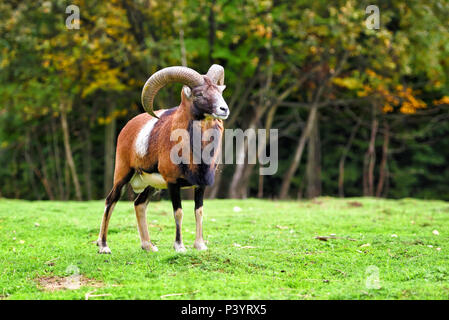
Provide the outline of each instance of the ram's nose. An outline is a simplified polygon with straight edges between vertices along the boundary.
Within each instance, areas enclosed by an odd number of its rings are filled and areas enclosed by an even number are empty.
[[[224,120],[228,118],[230,112],[228,107],[226,104],[222,104],[217,106],[216,106],[215,110],[214,115],[216,118],[222,119]]]
[[[229,109],[227,105],[225,106],[220,106],[218,109],[220,110],[217,110],[221,113],[225,114],[229,114]]]

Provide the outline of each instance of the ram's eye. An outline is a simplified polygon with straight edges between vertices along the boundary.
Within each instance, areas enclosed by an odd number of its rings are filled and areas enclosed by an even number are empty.
[[[203,95],[200,91],[199,93],[195,94],[196,97],[203,97]]]

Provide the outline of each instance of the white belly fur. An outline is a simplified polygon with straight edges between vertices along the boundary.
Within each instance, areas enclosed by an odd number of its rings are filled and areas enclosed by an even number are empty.
[[[167,187],[167,183],[159,173],[151,173],[151,174],[143,172],[142,174],[135,173],[130,182],[131,185],[135,193],[141,193],[146,187],[151,186],[154,188],[161,189],[166,189]]]

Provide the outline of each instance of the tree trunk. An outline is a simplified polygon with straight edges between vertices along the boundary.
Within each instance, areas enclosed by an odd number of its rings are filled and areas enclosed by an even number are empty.
[[[249,145],[257,142],[252,140],[251,142],[249,138],[244,140],[243,145],[238,145],[236,149],[236,154],[235,158],[237,163],[228,191],[228,198],[246,198],[246,186],[243,186],[243,181],[246,165],[246,161],[245,161]],[[255,114],[250,123],[248,129],[251,130],[255,130],[257,123],[264,112],[263,108],[256,108]]]
[[[272,70],[274,59],[273,57],[271,43],[269,43],[268,54],[268,65],[266,71],[265,83],[263,83],[263,87],[259,93],[259,103],[255,110],[255,114],[249,125],[249,130],[255,130],[260,120],[263,116],[270,105],[270,101],[267,96],[271,87],[273,74]],[[229,190],[229,196],[232,198],[246,198],[248,189],[249,178],[254,167],[254,164],[250,164],[246,165],[244,164],[237,164]],[[239,148],[236,152],[236,159],[244,159],[248,149],[248,144],[252,143],[256,144],[256,141],[248,141],[248,143],[244,144],[244,148]],[[266,126],[271,126],[274,116],[274,112],[279,102],[276,104],[272,105],[267,119]],[[287,96],[289,91],[288,91],[282,95],[282,101]]]
[[[70,198],[71,191],[70,172],[70,171],[69,167],[66,160],[64,163],[64,181],[65,187],[64,200],[69,200]]]
[[[243,168],[243,172],[239,183],[238,183],[236,192],[240,198],[247,198],[248,194],[249,186],[251,175],[256,165],[247,163]],[[267,142],[270,136],[269,133],[272,126],[272,123],[274,119],[274,115],[278,105],[273,105],[270,109],[267,115],[267,118],[265,122],[266,139],[261,141],[257,141],[258,146],[257,150],[259,159],[262,154],[259,154],[259,150],[261,153],[266,151]],[[260,199],[263,195],[263,175],[259,175],[259,185],[258,196]],[[254,142],[249,143],[256,143],[256,141],[252,141]],[[247,147],[245,153],[246,153],[248,149]]]
[[[182,190],[181,191],[181,198],[187,200],[194,200],[194,188],[190,188]]]
[[[238,186],[238,192],[240,196],[240,198],[244,199],[248,198],[249,185],[251,176],[253,169],[256,166],[253,164],[246,164],[244,168],[244,169],[241,181]]]
[[[41,170],[37,170],[37,168],[35,168],[36,173],[40,176],[40,178],[44,184],[46,190],[50,200],[55,200],[52,187],[54,184],[51,180],[49,176],[45,158],[42,151],[43,147],[40,145],[38,140],[34,140],[37,145],[37,151],[36,153],[38,157],[40,165]]]
[[[385,128],[383,145],[382,152],[382,157],[380,166],[379,171],[379,179],[376,192],[376,197],[380,197],[382,194],[387,174],[388,174],[387,163],[388,157],[389,141],[390,137],[389,126],[385,118],[384,120],[384,128]]]
[[[54,158],[56,170],[57,179],[58,191],[58,199],[63,201],[64,197],[63,175],[62,173],[61,162],[60,160],[61,158],[60,148],[58,140],[58,136],[56,129],[56,125],[55,121],[53,117],[51,117],[51,125],[52,139]]]
[[[263,198],[264,193],[263,193],[264,177],[263,175],[259,175],[258,186],[258,192],[257,197],[261,199],[262,198]]]
[[[306,169],[306,179],[307,183],[306,192],[308,198],[313,198],[317,197],[321,195],[321,158],[320,141],[318,123],[319,114],[318,113],[314,120],[308,141],[308,153]]]
[[[19,174],[20,176],[19,163],[20,163],[17,158],[18,158],[18,149],[16,149],[13,153],[12,158],[11,156],[12,163],[11,167],[12,171],[12,187],[14,191],[14,196],[12,196],[16,199],[20,199],[21,197],[21,188],[18,187],[17,182],[18,181],[20,181]]]
[[[304,194],[305,178],[305,173],[303,177],[300,181],[300,183],[297,194],[297,199],[300,200],[304,198]]]
[[[128,184],[126,187],[126,197],[128,201],[134,201],[136,198],[136,196],[131,186]]]
[[[247,152],[248,147],[248,143],[255,143],[248,141],[243,143],[243,145],[236,149],[236,160],[240,159],[236,166],[231,182],[228,193],[230,198],[244,198],[244,193],[242,190],[242,180],[244,176],[245,166],[245,160]],[[250,129],[254,129],[252,126]]]
[[[258,144],[262,144],[261,145],[258,149],[258,154],[259,158],[260,156],[259,152],[265,152],[268,140],[270,139],[270,130],[271,130],[274,119],[275,114],[277,109],[277,105],[273,105],[270,109],[267,114],[267,117],[265,123],[266,137],[265,141],[258,141]],[[258,189],[258,193],[257,197],[259,198],[263,198],[264,176],[259,174]]]
[[[24,151],[25,159],[27,163],[29,182],[31,186],[36,199],[41,200],[41,197],[38,191],[37,186],[35,180],[34,173],[36,170],[34,166],[34,162],[31,158],[30,151],[30,139],[29,134],[27,131],[25,146]],[[46,191],[48,195],[48,192],[45,184],[43,183],[44,187]]]
[[[67,163],[71,173],[75,190],[77,200],[81,201],[82,199],[80,186],[78,176],[76,170],[75,164],[73,158],[70,142],[69,135],[69,129],[67,121],[67,115],[66,102],[61,103],[61,113],[60,117],[63,134],[63,138],[64,144]]]
[[[340,197],[344,197],[344,174],[345,162],[348,154],[351,147],[356,134],[360,126],[361,122],[362,121],[358,121],[356,125],[353,129],[340,159],[339,164],[339,170],[338,189],[339,195]]]
[[[111,118],[110,122],[106,124],[105,129],[105,157],[104,164],[105,162],[104,171],[104,197],[111,191],[113,184],[114,169],[115,157],[115,146],[116,124],[116,120],[113,115],[114,107],[109,101],[108,106],[107,116]]]
[[[92,169],[91,162],[92,164],[92,144],[90,130],[90,125],[88,122],[83,129],[83,133],[85,141],[85,145],[83,149],[84,154],[83,159],[83,163],[84,175],[85,185],[87,196],[87,200],[93,200],[92,187],[92,179],[91,175]]]
[[[311,109],[307,120],[305,129],[302,133],[297,145],[294,156],[290,165],[287,171],[284,176],[279,195],[279,199],[285,199],[287,198],[292,179],[295,173],[299,166],[301,160],[305,145],[309,137],[317,112],[318,107],[317,103],[314,103]]]
[[[373,112],[373,117],[371,127],[371,133],[368,150],[365,155],[364,164],[364,184],[363,182],[364,190],[364,196],[374,196],[374,171],[376,155],[375,152],[375,144],[378,127],[378,121],[376,117],[375,112]]]
[[[222,173],[224,169],[222,166],[223,165],[219,165],[216,171],[215,176],[215,180],[214,184],[211,188],[207,188],[205,192],[205,197],[211,199],[212,199],[216,198],[220,189],[221,180],[222,176]]]
[[[302,133],[297,145],[293,160],[284,176],[279,195],[280,198],[283,199],[287,198],[292,179],[295,173],[299,166],[301,160],[305,145],[308,139],[314,122],[317,115],[318,109],[318,103],[321,98],[322,94],[328,83],[330,83],[333,78],[339,75],[343,68],[349,55],[349,52],[345,52],[344,56],[343,56],[339,65],[329,78],[324,83],[320,85],[317,91],[311,107],[304,131]],[[306,78],[302,79],[305,81]]]

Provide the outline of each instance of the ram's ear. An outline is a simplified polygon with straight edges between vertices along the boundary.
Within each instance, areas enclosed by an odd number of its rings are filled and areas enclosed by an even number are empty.
[[[190,100],[191,100],[192,96],[192,90],[187,86],[183,86],[182,91],[182,99],[184,98]]]
[[[223,93],[224,89],[225,91],[226,85],[219,85],[217,86],[220,92]]]

